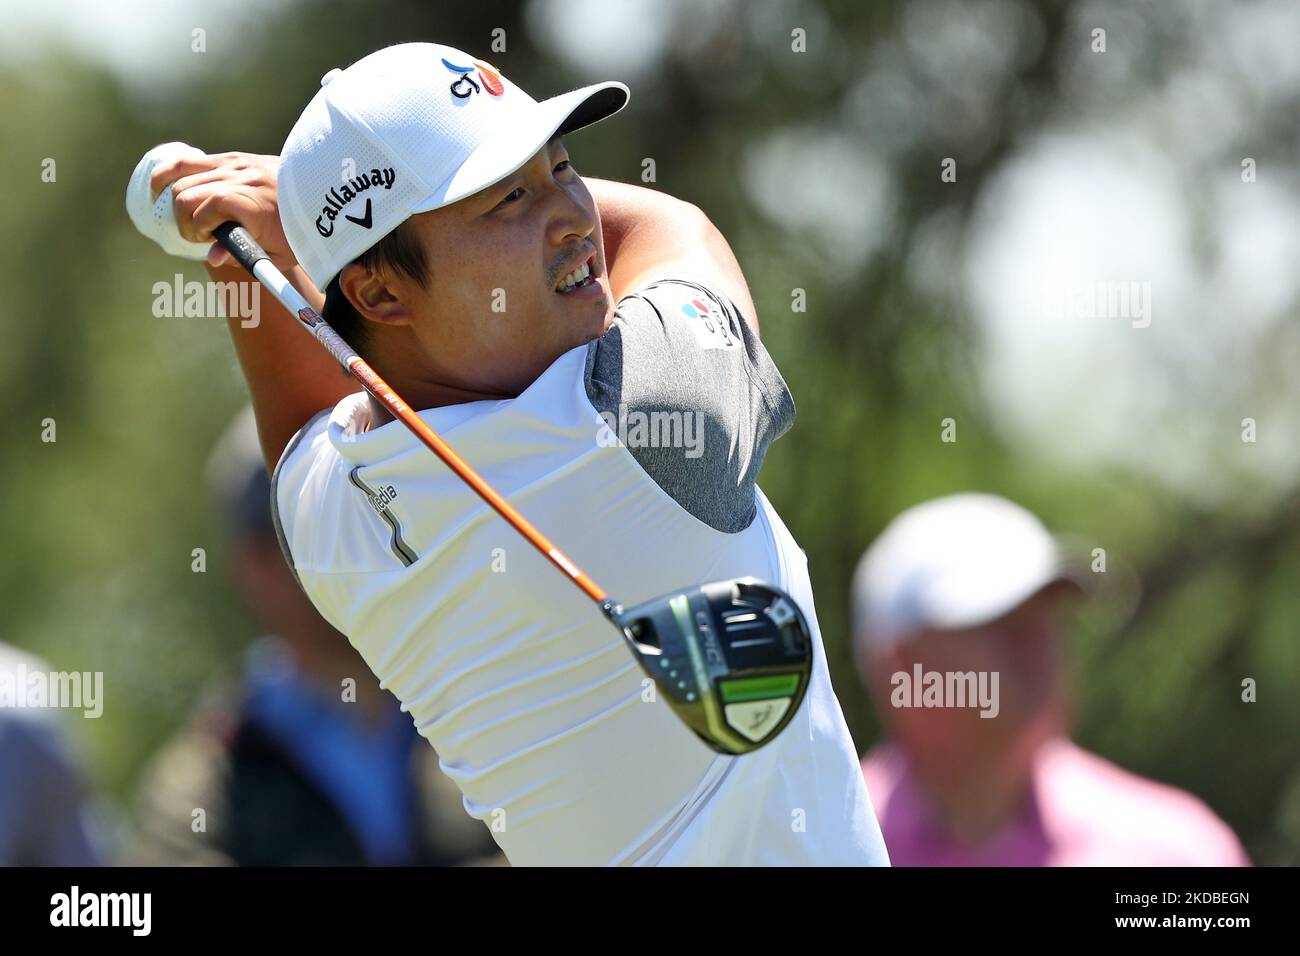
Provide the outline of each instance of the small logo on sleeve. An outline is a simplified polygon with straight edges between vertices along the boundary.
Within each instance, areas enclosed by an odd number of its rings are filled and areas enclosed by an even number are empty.
[[[740,343],[736,336],[730,331],[728,320],[717,304],[702,297],[692,298],[680,306],[682,313],[692,320],[688,323],[701,347],[705,349],[733,349],[739,347]]]
[[[395,181],[395,168],[381,168],[376,168],[344,182],[343,186],[331,188],[325,196],[321,214],[316,220],[316,228],[321,236],[327,238],[333,235],[335,228],[334,224],[340,213],[349,221],[370,230],[372,224],[372,199],[367,196],[364,215],[357,217],[342,212],[344,208],[362,193],[374,187],[381,187],[390,191]]]

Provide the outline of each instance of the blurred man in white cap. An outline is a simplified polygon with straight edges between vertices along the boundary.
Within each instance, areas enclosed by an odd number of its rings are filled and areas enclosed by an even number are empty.
[[[1062,618],[1079,591],[1055,541],[1035,516],[1006,499],[984,494],[959,494],[926,502],[898,515],[862,558],[853,582],[855,655],[886,732],[886,739],[863,759],[863,772],[894,864],[929,866],[1178,865],[1249,865],[1235,834],[1198,799],[1182,791],[1138,777],[1070,742],[1068,690],[1061,637]]]

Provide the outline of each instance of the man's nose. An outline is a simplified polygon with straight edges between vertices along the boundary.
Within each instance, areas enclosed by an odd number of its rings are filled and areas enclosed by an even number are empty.
[[[569,189],[557,188],[550,229],[552,242],[560,246],[578,239],[585,239],[596,230],[596,218],[594,212],[594,203],[583,202],[579,197],[574,197]]]

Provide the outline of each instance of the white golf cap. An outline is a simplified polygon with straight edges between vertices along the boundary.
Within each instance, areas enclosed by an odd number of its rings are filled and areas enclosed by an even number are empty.
[[[471,195],[515,172],[554,136],[590,125],[621,110],[630,98],[626,85],[612,81],[578,89],[538,103],[485,61],[448,46],[410,42],[382,49],[341,70],[331,70],[291,131],[282,150],[277,185],[283,230],[300,265],[321,291],[348,264],[414,214],[436,209]]]
[[[853,579],[854,643],[861,662],[865,651],[891,646],[923,630],[959,630],[984,624],[1010,612],[1052,581],[1071,579],[1057,543],[1035,515],[1006,499],[988,494],[964,493],[931,500],[904,511],[893,520],[861,558]]]

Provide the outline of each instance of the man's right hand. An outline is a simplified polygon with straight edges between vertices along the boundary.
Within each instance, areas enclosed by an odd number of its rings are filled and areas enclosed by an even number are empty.
[[[213,242],[212,231],[226,221],[236,221],[245,228],[267,253],[274,265],[286,274],[297,265],[284,234],[279,216],[276,178],[280,161],[278,156],[228,152],[219,154],[179,157],[162,162],[152,172],[150,178],[152,195],[155,199],[165,187],[172,189],[174,214],[181,237],[194,242]],[[215,267],[233,261],[228,253],[215,242],[208,256],[208,263]]]
[[[296,262],[280,223],[276,181],[280,158],[236,152],[206,155],[182,143],[167,143],[147,152],[133,172],[127,191],[127,210],[138,230],[171,254],[193,259],[207,250],[207,271],[213,283],[257,284],[213,239],[213,231],[224,222],[235,221],[247,229],[290,283],[320,312],[324,298]],[[248,386],[268,471],[273,469],[290,439],[314,414],[357,390],[357,384],[272,296],[257,296],[258,322],[246,323],[241,316],[227,316],[227,324]]]

